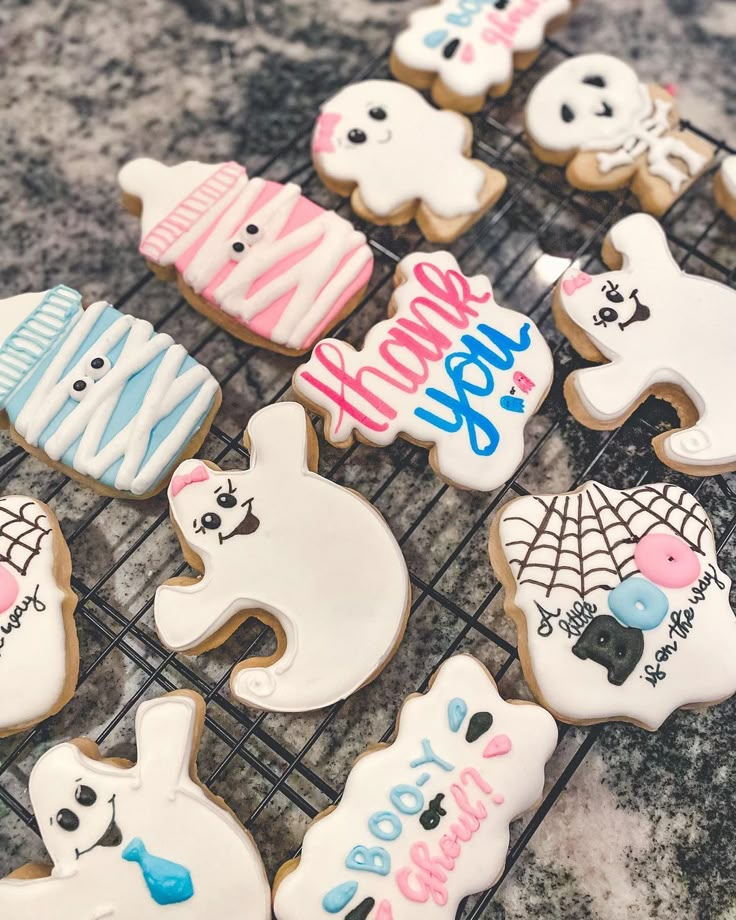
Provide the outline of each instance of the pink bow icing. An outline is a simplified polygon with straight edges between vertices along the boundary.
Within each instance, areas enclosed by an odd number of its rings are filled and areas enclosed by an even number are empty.
[[[335,128],[341,119],[341,115],[336,113],[321,113],[318,118],[312,143],[313,153],[334,152],[335,148],[333,142],[333,133]]]
[[[563,280],[562,287],[565,294],[571,295],[580,288],[586,285],[592,281],[592,277],[586,273],[581,271],[578,271]]]
[[[180,474],[174,476],[171,482],[170,489],[171,496],[175,497],[187,486],[195,483],[207,481],[209,478],[209,473],[206,466],[201,464],[194,467],[191,471]]]

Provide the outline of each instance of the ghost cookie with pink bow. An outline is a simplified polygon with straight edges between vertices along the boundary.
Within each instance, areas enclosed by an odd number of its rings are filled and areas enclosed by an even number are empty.
[[[312,154],[315,167],[324,184],[336,193],[350,198],[354,211],[363,218],[377,224],[401,225],[415,219],[428,241],[450,242],[468,229],[501,197],[506,185],[506,177],[480,160],[470,158],[473,136],[470,120],[455,112],[434,109],[415,89],[393,81],[370,80],[347,86],[322,106],[312,140]]]

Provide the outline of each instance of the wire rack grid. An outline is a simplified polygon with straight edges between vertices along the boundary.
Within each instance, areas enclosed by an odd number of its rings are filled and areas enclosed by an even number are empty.
[[[501,597],[486,556],[486,531],[493,513],[509,498],[535,491],[569,490],[592,476],[617,487],[658,480],[678,481],[697,495],[713,518],[728,573],[736,523],[736,498],[725,476],[694,480],[661,467],[648,443],[653,435],[674,422],[674,415],[649,399],[622,428],[612,432],[585,431],[566,413],[561,384],[570,369],[581,364],[550,319],[551,290],[558,275],[573,260],[596,271],[601,241],[610,225],[636,207],[629,193],[589,195],[566,186],[560,170],[536,163],[525,144],[519,114],[531,85],[569,52],[559,42],[548,40],[532,69],[518,76],[508,97],[491,101],[474,119],[475,155],[509,175],[509,189],[495,208],[451,248],[467,274],[481,271],[491,278],[498,301],[532,316],[549,340],[555,356],[555,382],[542,411],[529,427],[525,458],[510,481],[491,494],[461,493],[440,483],[428,468],[426,452],[402,441],[381,452],[358,445],[340,453],[321,442],[321,473],[359,490],[386,515],[408,559],[413,593],[409,627],[397,654],[378,679],[347,701],[320,712],[296,718],[250,711],[233,701],[228,690],[229,673],[239,659],[273,651],[273,634],[251,620],[220,649],[195,659],[170,653],[158,642],[150,613],[156,584],[187,571],[169,524],[165,496],[139,504],[103,498],[39,464],[7,440],[0,461],[0,490],[11,494],[30,481],[35,495],[54,506],[72,551],[82,663],[77,696],[61,714],[33,730],[0,742],[0,855],[0,874],[43,855],[27,794],[28,771],[43,750],[63,739],[86,734],[102,745],[104,754],[134,757],[133,713],[142,699],[185,686],[201,693],[209,705],[198,772],[209,788],[225,797],[260,844],[271,878],[280,863],[296,854],[308,821],[337,799],[353,759],[365,746],[391,738],[399,703],[411,692],[425,690],[438,664],[457,651],[469,650],[489,666],[504,695],[528,695],[520,675],[515,632],[501,614]],[[296,362],[234,341],[189,308],[172,285],[158,284],[145,272],[117,300],[117,307],[152,319],[216,372],[224,392],[223,408],[201,453],[226,467],[242,467],[248,459],[242,441],[246,420],[260,405],[286,397]],[[713,205],[709,176],[700,179],[663,220],[674,253],[683,267],[733,285],[736,263],[729,266],[728,220]],[[472,920],[491,915],[493,897],[606,727],[575,729],[560,725],[560,745],[549,770],[544,799],[535,811],[514,826],[505,872],[491,890],[467,899],[457,915]],[[359,308],[334,333],[359,346],[368,327],[384,316],[396,263],[409,252],[429,248],[415,227],[383,228],[361,225],[370,238],[378,270]],[[309,196],[350,216],[349,208],[321,187],[310,165],[307,124],[303,132],[257,170],[273,179],[299,181]],[[387,50],[355,77],[387,76]],[[727,144],[687,125],[723,152],[733,152]]]

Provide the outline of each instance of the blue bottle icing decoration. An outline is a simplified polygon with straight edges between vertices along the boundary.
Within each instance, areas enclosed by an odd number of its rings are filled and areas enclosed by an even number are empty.
[[[323,898],[323,906],[326,911],[333,914],[338,913],[352,900],[357,890],[358,886],[357,882],[345,882],[331,889]]]
[[[151,896],[160,906],[179,903],[192,899],[194,890],[191,874],[184,866],[150,854],[140,838],[135,838],[123,849],[122,856],[126,861],[136,863],[140,866],[144,880]]]
[[[453,698],[448,705],[448,720],[451,731],[455,733],[458,732],[468,712],[468,707],[464,700],[460,698]]]

